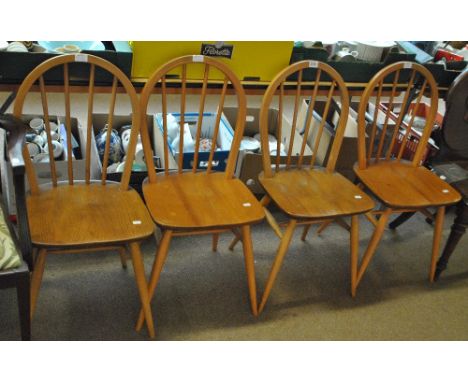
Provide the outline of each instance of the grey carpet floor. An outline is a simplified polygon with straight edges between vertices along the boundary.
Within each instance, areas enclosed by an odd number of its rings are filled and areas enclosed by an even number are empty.
[[[338,226],[332,226],[319,236],[311,229],[306,243],[300,240],[300,228],[296,233],[264,312],[258,319],[250,314],[247,286],[241,246],[232,252],[227,249],[232,236],[226,234],[221,236],[217,253],[211,251],[211,237],[178,237],[173,240],[152,307],[157,330],[157,340],[468,340],[468,238],[463,238],[439,282],[431,285],[427,279],[433,231],[420,214],[396,231],[387,230],[375,256],[358,289],[357,298],[351,299],[349,292],[349,266],[348,233]],[[139,308],[138,297],[130,262],[127,270],[121,269],[118,253],[103,252],[85,254],[49,255],[32,328],[34,340],[148,340],[146,331],[136,332],[134,326]],[[279,241],[265,222],[253,227],[253,237],[258,295],[262,292]],[[0,290],[0,340],[13,340],[19,337],[16,297],[14,290]],[[147,275],[151,269],[156,243],[153,238],[143,245]],[[361,254],[370,237],[371,225],[361,218]],[[444,244],[453,220],[453,213],[449,213],[445,222]]]

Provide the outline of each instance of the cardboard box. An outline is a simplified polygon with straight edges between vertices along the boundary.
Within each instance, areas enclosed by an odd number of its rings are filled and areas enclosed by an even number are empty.
[[[6,135],[4,130],[0,128],[0,166],[2,185],[2,190],[4,201],[10,215],[16,215],[16,204],[14,196],[12,172],[10,164],[7,160],[6,139]],[[83,148],[86,147],[86,131],[81,126],[76,118],[71,118],[71,125],[72,133],[79,144],[79,153],[73,161],[73,175],[75,180],[81,179],[85,179],[86,168]],[[51,172],[49,163],[33,163],[39,185],[51,182]],[[57,181],[64,181],[68,180],[68,162],[64,158],[55,161]],[[91,179],[100,179],[100,172],[98,164],[98,155],[94,143],[91,146],[91,164],[90,168],[91,174]],[[39,117],[44,117],[41,115],[23,115],[22,120],[28,123],[32,118]],[[57,118],[50,116],[50,122],[57,122]],[[26,177],[25,185],[28,192],[29,185]],[[65,119],[64,115],[57,117],[63,122]]]
[[[159,161],[159,157],[156,153],[159,151],[155,150],[153,142],[154,140],[153,133],[154,131],[153,116],[147,114],[146,121],[146,126],[142,126],[142,128],[147,128],[149,135],[151,144],[155,155],[154,160],[157,171],[161,171],[161,165]],[[142,183],[148,175],[148,171],[132,171],[130,178],[130,185],[141,194],[142,192]],[[92,115],[93,137],[104,127],[108,120],[108,114],[96,113]],[[130,115],[122,116],[124,115],[113,115],[113,127],[120,135],[120,131],[123,126],[130,125],[132,124],[132,116]],[[122,172],[115,172],[113,173],[107,173],[106,179],[113,181],[120,182],[122,176]],[[98,163],[99,173],[102,174],[102,163],[98,154]],[[96,143],[94,140],[94,145],[97,151]]]
[[[236,172],[236,176],[246,184],[253,193],[263,195],[264,191],[258,180],[258,176],[263,170],[262,154],[240,150],[237,161]],[[247,108],[246,122],[244,132],[244,136],[253,136],[260,132],[259,122],[260,108]],[[280,139],[286,149],[289,147],[292,125],[284,115],[282,117],[282,133]],[[297,130],[294,134],[293,148],[291,162],[293,164],[297,163],[303,141]],[[269,133],[274,135],[278,140],[277,132],[278,110],[271,108],[269,111]],[[222,112],[234,127],[237,121],[237,108],[225,107]],[[304,163],[310,162],[312,153],[309,147],[306,145],[304,153]],[[286,163],[287,157],[283,156],[280,160],[281,165]],[[276,156],[271,156],[272,165],[276,160]]]
[[[234,134],[232,127],[226,117],[222,113],[221,117],[217,139],[217,144],[221,149],[214,152],[212,167],[212,171],[224,171],[229,153]],[[154,115],[154,132],[153,145],[160,153],[164,152],[163,139],[163,126],[162,113],[158,113]],[[203,114],[203,120],[201,128],[201,137],[212,137],[216,120],[216,113],[207,112]],[[199,113],[184,113],[185,121],[183,122],[189,124],[192,137],[195,139]],[[178,169],[178,162],[179,154],[169,144],[169,169]],[[203,169],[208,167],[209,151],[199,151],[197,168]],[[194,152],[183,152],[183,169],[193,169]],[[178,123],[180,120],[180,113],[170,113],[176,118]],[[164,167],[164,155],[162,154],[161,157],[162,166]]]
[[[336,126],[339,119],[339,115],[337,111],[340,106],[334,100],[331,104],[327,115],[323,117],[326,101],[316,101],[315,108],[308,134],[307,142],[312,151],[313,150],[318,131],[322,118],[325,118],[325,124],[319,144],[316,156],[316,164],[325,167],[328,161],[334,139]],[[342,143],[335,167],[336,171],[340,173],[351,180],[355,179],[353,168],[358,159],[358,143],[357,139],[358,133],[357,114],[357,105],[354,105],[356,108],[350,107],[348,118]],[[308,109],[308,101],[304,100],[300,109],[296,126],[300,133],[304,133]]]
[[[278,72],[288,66],[293,48],[293,41],[239,41],[225,42],[220,49],[215,48],[216,42],[188,41],[134,41],[131,43],[133,50],[132,78],[148,78],[162,65],[168,61],[177,57],[188,55],[204,55],[213,56],[225,63],[233,70],[239,79],[244,80],[270,81]],[[187,67],[187,79],[203,79],[203,65],[192,66]],[[209,78],[222,80],[225,78],[219,71],[212,69]],[[180,76],[180,72],[174,71],[173,76]]]

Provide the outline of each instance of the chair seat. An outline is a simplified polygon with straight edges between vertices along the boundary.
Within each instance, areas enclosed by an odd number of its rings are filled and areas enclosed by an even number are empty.
[[[125,191],[120,190],[120,185],[109,183],[105,186],[96,183],[88,185],[83,184],[67,185],[41,190],[40,194],[28,196],[27,203],[32,241],[34,245],[67,247],[91,244],[95,245],[119,243],[142,239],[151,235],[154,231],[154,224],[143,202],[137,192],[132,189]]]
[[[356,163],[354,167],[354,171],[359,178],[371,191],[378,198],[387,205],[391,207],[404,208],[422,208],[432,206],[441,206],[453,204],[459,201],[461,198],[460,194],[451,186],[426,168],[421,166],[417,167],[412,166],[409,162],[380,162],[363,170],[359,169]]]
[[[149,210],[154,220],[158,225],[170,229],[198,229],[225,228],[258,222],[264,218],[264,212],[262,206],[243,183],[237,179],[226,179],[226,173],[188,173],[160,175],[155,183],[144,183],[143,188],[143,193]]]
[[[303,219],[327,218],[357,214],[372,210],[375,202],[362,191],[339,173],[328,173],[323,170],[295,169],[276,173],[273,177],[266,178],[263,173],[259,175],[259,181],[272,199],[284,212],[292,217]]]

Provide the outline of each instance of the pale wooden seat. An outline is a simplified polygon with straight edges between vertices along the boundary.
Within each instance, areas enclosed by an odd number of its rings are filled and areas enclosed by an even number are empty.
[[[427,207],[438,207],[435,219],[429,277],[431,283],[434,278],[441,237],[446,206],[457,202],[462,198],[456,190],[422,165],[424,154],[427,150],[426,146],[432,131],[438,106],[438,88],[433,76],[424,66],[409,62],[398,62],[384,68],[375,75],[366,87],[360,101],[358,117],[358,162],[353,169],[363,186],[383,203],[380,209],[366,215],[376,227],[361,261],[357,277],[358,285],[374,254],[382,236],[389,217],[392,213],[413,212],[419,211],[428,214]],[[426,105],[425,124],[416,131],[413,127],[417,112],[422,104],[423,96],[427,96]],[[390,96],[386,101],[385,106],[381,105],[384,82],[390,83]],[[380,216],[377,221],[373,214]],[[400,102],[396,98],[398,92]],[[407,80],[400,82],[406,76]]]
[[[208,174],[204,173],[188,173],[181,177],[177,174],[162,177],[157,183],[144,183],[143,190],[146,202],[154,220],[159,226],[169,229],[196,229],[227,228],[259,222],[264,218],[263,209],[247,187],[238,179],[226,179],[225,174],[221,173]]]
[[[142,141],[148,168],[148,180],[143,186],[143,193],[149,210],[154,220],[161,229],[162,238],[156,253],[148,288],[150,299],[154,295],[168,252],[172,237],[203,234],[213,234],[213,251],[216,251],[219,235],[225,231],[234,232],[236,236],[242,238],[244,257],[251,312],[257,316],[257,297],[253,254],[250,227],[262,219],[264,215],[261,205],[241,182],[233,178],[246,118],[246,97],[240,81],[229,67],[219,60],[203,56],[184,56],[172,60],[158,68],[148,80],[141,94],[141,107],[144,115],[154,104],[149,101],[156,88],[161,92],[156,110],[161,111],[162,129],[161,139],[155,144],[160,146],[160,152],[153,152],[147,130],[142,128]],[[215,122],[210,128],[210,136],[204,138],[216,143],[220,132],[220,123],[225,100],[228,93],[228,86],[230,96],[237,101],[237,119],[228,158],[222,162],[226,164],[225,169],[214,169],[216,147],[214,143],[208,150],[208,160],[201,160],[199,153],[205,116],[207,112],[213,113]],[[190,70],[203,73],[202,89],[197,106],[190,110],[186,99],[190,82],[186,74]],[[168,113],[178,113],[180,138],[178,147],[169,148],[168,137]],[[187,119],[189,111],[198,113],[197,121],[190,131],[193,141],[193,147],[190,151],[184,148],[184,123]],[[181,76],[181,88],[180,97],[169,93],[166,85],[167,77],[179,72]],[[217,102],[213,103],[217,109],[208,111],[209,106],[206,100],[211,85],[221,85],[222,89]],[[160,156],[165,170],[157,175],[151,163],[155,154]],[[192,155],[190,167],[183,169],[185,156],[188,151]],[[142,327],[145,319],[141,311],[137,324],[137,330]],[[209,76],[214,72],[221,75],[222,80],[212,81]],[[171,153],[176,150],[179,154],[177,160]],[[172,105],[168,105],[168,100],[172,100]],[[215,95],[210,93],[211,101]],[[178,101],[177,107],[172,106]]]
[[[31,195],[27,200],[31,238],[33,243],[37,246],[55,247],[82,246],[92,244],[114,245],[137,240],[151,236],[154,231],[154,224],[138,194],[135,190],[121,191],[119,183],[103,185],[99,183],[88,185],[84,184],[66,185],[59,187],[51,188],[36,195]],[[63,229],[69,226],[73,229]]]
[[[104,59],[86,54],[68,54],[56,56],[40,64],[25,78],[18,91],[14,107],[14,115],[19,118],[23,116],[25,103],[28,95],[37,85],[40,92],[42,109],[41,117],[44,121],[44,128],[49,153],[48,158],[50,173],[49,184],[41,186],[26,145],[23,146],[23,155],[30,191],[26,201],[29,225],[28,237],[31,241],[35,258],[31,281],[31,318],[34,313],[36,304],[48,254],[110,250],[119,252],[122,265],[126,269],[126,255],[129,248],[141,303],[143,307],[149,334],[154,337],[155,333],[148,295],[148,290],[140,248],[140,243],[154,232],[155,226],[143,202],[136,192],[129,188],[129,181],[141,119],[138,98],[131,82],[119,68]],[[85,144],[80,147],[85,169],[83,177],[78,176],[73,165],[72,130],[71,124],[72,112],[72,100],[70,92],[70,79],[76,66],[89,70],[87,120],[84,127]],[[102,163],[101,179],[92,179],[91,173],[92,139],[93,130],[92,121],[94,103],[95,75],[98,73],[110,75],[112,82],[107,122],[108,126]],[[117,92],[119,82],[124,91],[119,102],[129,105],[132,113],[132,131],[128,147],[126,163],[120,183],[107,182],[107,168],[110,163],[110,146]],[[59,113],[55,110],[53,115],[66,115],[63,121],[67,144],[62,159],[66,166],[67,180],[58,182],[59,174],[53,152],[51,125],[51,113],[48,106],[47,81],[49,69],[63,74],[64,104],[65,113]]]
[[[371,191],[387,205],[396,208],[423,208],[433,206],[442,206],[454,204],[460,199],[460,195],[454,188],[423,166],[415,167],[410,163],[400,162],[381,162],[361,170],[357,164],[354,170],[359,178],[366,186]]]
[[[259,180],[270,197],[285,213],[294,218],[301,219],[312,219],[331,218],[363,213],[373,209],[374,203],[370,197],[339,173],[316,170],[300,169],[301,170],[280,171],[270,178],[260,175]]]

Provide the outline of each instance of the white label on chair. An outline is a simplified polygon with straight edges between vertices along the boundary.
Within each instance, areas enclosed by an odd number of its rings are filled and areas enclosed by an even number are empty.
[[[75,57],[75,62],[88,62],[88,56],[84,54],[76,54]]]
[[[133,224],[136,225],[141,225],[142,224],[141,220],[133,220]]]
[[[247,115],[246,118],[246,122],[253,122],[255,121],[255,117],[251,115]]]
[[[312,68],[317,68],[318,66],[318,61],[309,61],[309,67]]]
[[[413,66],[413,64],[409,62],[405,62],[403,68],[406,69],[411,69]]]
[[[445,180],[446,180],[446,176],[442,175],[440,175],[440,179]]]
[[[193,62],[204,62],[204,56],[202,55],[193,55]]]
[[[448,189],[444,189],[443,188],[442,193],[449,193],[449,190]]]
[[[251,203],[250,203],[246,202],[248,203],[243,203],[243,206],[246,207],[250,207],[251,205]]]
[[[357,199],[362,199],[362,196],[360,195],[355,195],[354,198]]]

